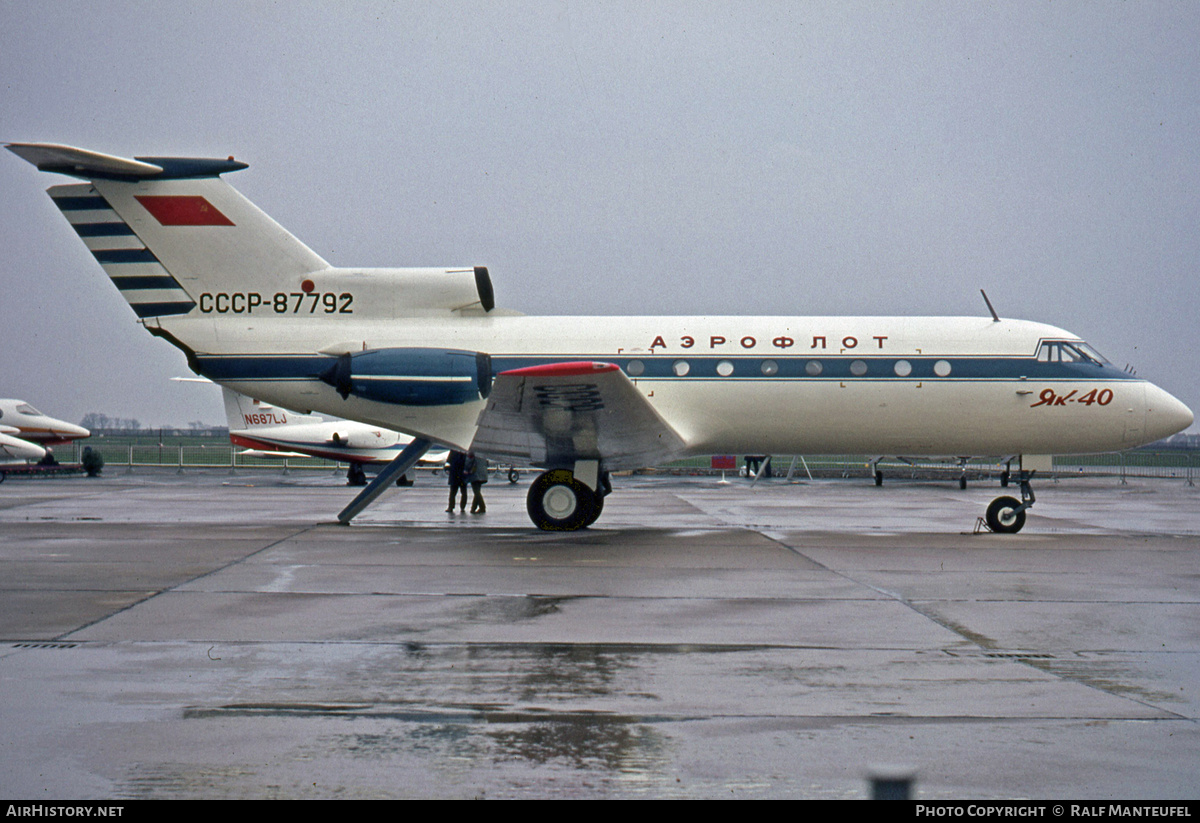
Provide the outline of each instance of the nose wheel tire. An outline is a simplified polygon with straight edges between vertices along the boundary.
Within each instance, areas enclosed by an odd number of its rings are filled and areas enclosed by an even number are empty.
[[[527,497],[527,511],[533,523],[540,529],[550,531],[572,531],[586,527],[599,516],[602,500],[601,496],[576,479],[569,470],[552,470],[539,475],[531,484]]]
[[[1005,496],[995,499],[989,505],[986,512],[986,523],[991,531],[999,533],[1017,533],[1023,528],[1026,518],[1026,513],[1022,506],[1021,502],[1014,498]]]

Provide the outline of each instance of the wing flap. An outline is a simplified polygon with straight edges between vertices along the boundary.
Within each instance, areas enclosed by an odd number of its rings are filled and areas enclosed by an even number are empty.
[[[628,377],[614,364],[588,362],[552,364],[502,372],[496,378],[486,405],[480,415],[472,449],[480,453],[548,467],[571,466],[578,460],[600,460],[606,470],[640,468],[664,462],[686,451],[686,442],[659,414]]]

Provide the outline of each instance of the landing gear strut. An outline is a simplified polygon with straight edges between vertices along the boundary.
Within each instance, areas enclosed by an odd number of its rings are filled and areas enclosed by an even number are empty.
[[[540,529],[550,531],[571,531],[585,528],[596,521],[603,509],[604,497],[612,490],[607,473],[600,474],[599,488],[592,490],[574,476],[572,471],[564,469],[555,469],[543,473],[532,482],[527,497],[527,511],[534,524]]]
[[[1036,502],[1030,481],[1034,473],[1033,471],[1020,471],[1015,474],[1021,488],[1021,500],[1006,496],[995,499],[988,506],[985,519],[988,529],[997,533],[1017,533],[1023,528],[1026,518],[1026,511]]]

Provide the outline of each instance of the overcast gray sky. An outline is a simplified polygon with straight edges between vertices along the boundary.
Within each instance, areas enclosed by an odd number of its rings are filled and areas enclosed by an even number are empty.
[[[1200,315],[1200,4],[1190,2],[849,3],[845,2],[343,2],[71,2],[0,0],[0,140],[61,142],[121,155],[237,156],[251,167],[225,178],[335,266],[488,265],[500,305],[535,314],[984,314],[983,287],[1002,315],[1059,324],[1200,410],[1197,319]],[[168,379],[188,373],[181,354],[148,335],[43,192],[66,178],[42,174],[6,151],[0,159],[0,347],[0,396],[21,397],[52,415],[77,422],[89,410],[157,425],[224,422],[217,391]]]

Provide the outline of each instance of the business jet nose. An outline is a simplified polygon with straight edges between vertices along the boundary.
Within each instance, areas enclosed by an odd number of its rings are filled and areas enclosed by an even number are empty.
[[[55,433],[61,435],[67,439],[80,439],[90,437],[90,431],[86,428],[77,425],[61,423],[55,427]]]
[[[1147,384],[1145,397],[1146,403],[1145,432],[1148,440],[1152,442],[1175,434],[1189,427],[1194,421],[1193,412],[1183,403],[1167,392],[1152,384]]]

